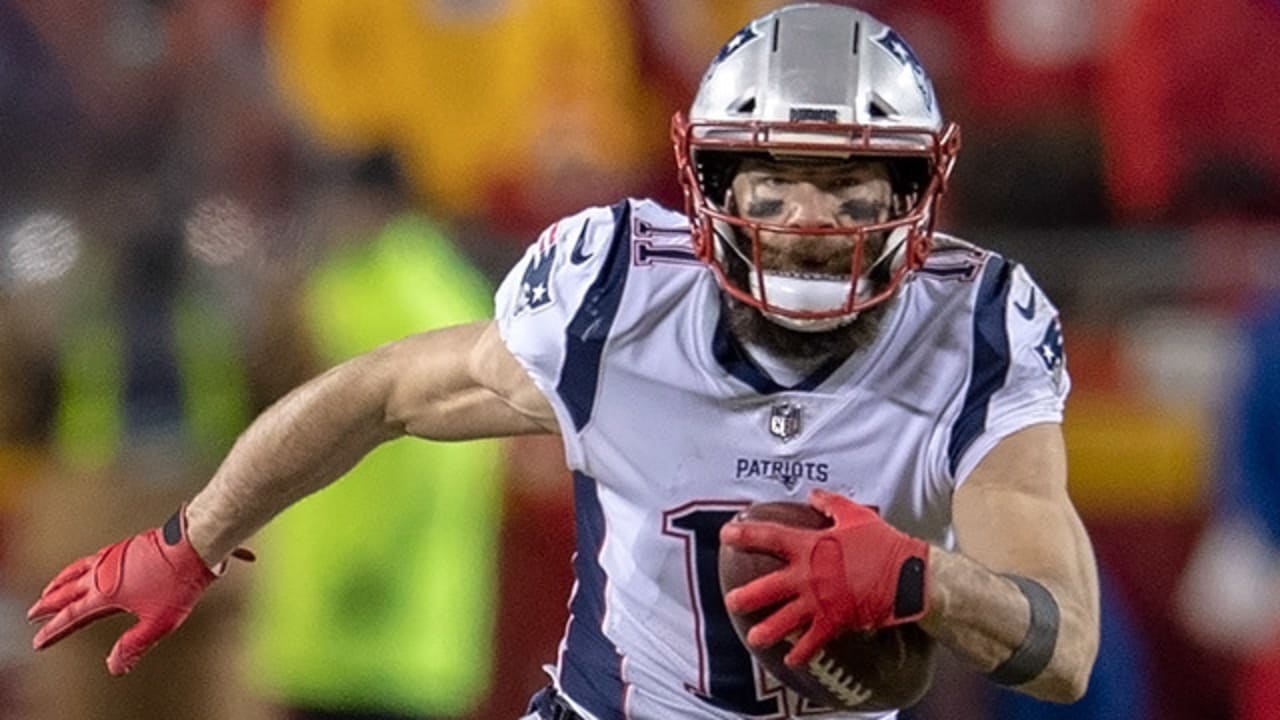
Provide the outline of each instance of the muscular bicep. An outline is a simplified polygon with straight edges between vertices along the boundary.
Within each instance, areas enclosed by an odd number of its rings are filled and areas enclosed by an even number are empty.
[[[1079,517],[1067,493],[1065,448],[1058,424],[1037,424],[1008,436],[988,453],[953,497],[953,520],[960,551],[999,572],[1016,572],[1052,582],[1084,597],[1096,586],[1092,549]]]
[[[387,408],[388,421],[400,426],[408,434],[431,439],[450,440],[555,432],[559,429],[550,405],[524,369],[503,343],[492,320],[427,332],[406,338],[376,351],[387,354],[395,369],[395,377]]]

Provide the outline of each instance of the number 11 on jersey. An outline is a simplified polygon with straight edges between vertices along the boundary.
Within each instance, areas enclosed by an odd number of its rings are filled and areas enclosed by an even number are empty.
[[[694,628],[698,650],[698,683],[687,685],[688,690],[710,705],[738,714],[762,718],[787,717],[788,692],[764,672],[738,638],[723,602],[718,570],[719,534],[721,526],[750,504],[745,502],[721,502],[698,501],[665,512],[663,533],[683,541],[685,548],[685,569],[694,616]],[[804,701],[798,712],[820,710]]]

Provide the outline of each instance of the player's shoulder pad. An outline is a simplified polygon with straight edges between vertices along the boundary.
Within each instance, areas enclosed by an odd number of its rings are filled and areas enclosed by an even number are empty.
[[[1010,265],[1006,316],[1010,348],[1015,365],[1024,365],[1025,372],[1046,374],[1060,393],[1065,394],[1065,357],[1063,333],[1059,311],[1045,292],[1034,280],[1024,265],[1007,260]]]
[[[557,221],[541,233],[508,276],[497,296],[496,308],[499,318],[519,318],[557,310],[563,316],[574,314],[584,301],[598,301],[601,294],[620,289],[630,268],[675,263],[698,264],[690,246],[687,220],[683,214],[673,212],[650,200],[628,198],[609,206],[592,207]]]
[[[933,250],[917,275],[935,280],[940,285],[957,289],[967,286],[973,315],[974,332],[984,346],[992,349],[993,356],[1011,367],[1009,382],[1043,382],[1047,377],[1058,394],[1065,394],[1067,385],[1062,330],[1058,309],[1032,277],[1025,266],[997,252],[943,233],[935,233]]]
[[[956,283],[964,284],[977,281],[993,252],[966,241],[936,231],[933,236],[933,246],[922,267],[915,272],[916,279],[941,283],[947,286],[952,286]]]
[[[496,299],[496,311],[500,318],[516,318],[547,312],[557,308],[566,313],[576,306],[586,288],[599,276],[612,257],[616,263],[627,259],[615,257],[617,253],[625,251],[629,233],[630,201],[624,200],[614,205],[592,207],[558,220],[545,229],[528,248],[504,281]]]
[[[948,254],[967,251],[979,255],[983,255],[993,252],[968,241],[947,233],[936,231],[932,234],[933,243],[930,257],[936,256],[940,257]]]
[[[1060,422],[1071,382],[1066,370],[1062,327],[1058,311],[1024,266],[995,252],[988,252],[971,296],[973,336],[969,380],[958,415],[953,426],[947,454],[949,474],[963,479],[1001,437],[1038,422]]]

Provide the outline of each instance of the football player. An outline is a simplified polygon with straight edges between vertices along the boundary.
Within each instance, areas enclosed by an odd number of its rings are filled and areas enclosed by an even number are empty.
[[[778,606],[746,636],[751,647],[790,641],[787,663],[803,668],[837,634],[914,622],[993,681],[1051,700],[1070,701],[1083,695],[1098,646],[1098,590],[1092,548],[1067,492],[1061,421],[1068,384],[1057,310],[1021,265],[990,251],[932,230],[959,145],[958,128],[944,119],[920,59],[897,32],[854,8],[808,3],[784,7],[752,22],[729,40],[710,65],[688,114],[678,113],[671,126],[686,212],[633,198],[559,220],[538,238],[498,291],[495,320],[411,336],[340,365],[289,394],[249,427],[206,487],[162,525],[73,563],[52,582],[28,615],[43,622],[33,644],[44,649],[96,617],[122,609],[139,617],[107,657],[111,673],[126,673],[149,647],[181,623],[242,542],[291,503],[337,479],[375,445],[400,435],[455,439],[558,432],[574,482],[577,534],[571,614],[549,686],[532,701],[529,718],[686,718],[783,717],[820,711],[769,679],[734,632],[728,613]],[[722,595],[715,562],[721,544],[769,552],[788,561],[783,569]],[[752,502],[808,501],[834,521],[821,531],[729,520]]]

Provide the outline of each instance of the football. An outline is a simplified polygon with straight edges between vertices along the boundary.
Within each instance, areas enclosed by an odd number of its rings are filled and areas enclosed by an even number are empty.
[[[870,632],[847,632],[828,643],[805,668],[791,669],[782,660],[792,645],[785,641],[760,649],[749,648],[762,667],[776,679],[816,704],[839,710],[878,711],[909,707],[917,702],[929,688],[933,678],[935,641],[914,622]],[[783,561],[772,555],[722,546],[718,558],[722,592],[726,593],[783,566]],[[790,502],[771,502],[753,504],[730,521],[756,520],[814,529],[830,526],[831,520],[810,505]],[[739,637],[745,646],[747,631],[776,608],[770,607],[751,613],[729,613]]]

